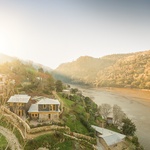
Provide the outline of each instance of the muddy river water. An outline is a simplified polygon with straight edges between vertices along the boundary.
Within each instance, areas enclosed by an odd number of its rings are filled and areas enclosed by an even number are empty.
[[[77,87],[77,88],[81,90],[84,96],[87,96],[91,98],[96,104],[100,105],[103,103],[107,103],[113,106],[115,104],[119,105],[122,109],[127,115],[135,124],[137,128],[137,130],[136,134],[138,137],[140,142],[143,146],[145,150],[150,150],[150,91],[135,90],[129,89],[114,89],[110,88],[104,89],[93,89]]]

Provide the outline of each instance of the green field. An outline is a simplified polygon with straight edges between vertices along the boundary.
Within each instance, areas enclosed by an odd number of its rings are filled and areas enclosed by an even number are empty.
[[[1,133],[0,135],[0,150],[5,150],[5,148],[6,148],[8,143],[7,142],[7,141],[3,135]]]

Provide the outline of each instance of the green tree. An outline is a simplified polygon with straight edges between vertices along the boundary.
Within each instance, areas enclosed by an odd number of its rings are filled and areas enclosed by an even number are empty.
[[[63,88],[63,85],[61,80],[57,80],[55,84],[56,88],[57,93],[58,92],[62,92]]]
[[[132,136],[135,134],[136,128],[135,124],[128,118],[124,118],[126,119],[123,119],[123,123],[122,130],[123,134],[127,135]]]
[[[44,69],[41,67],[37,69],[39,70],[38,71],[42,73],[44,73]]]
[[[71,92],[72,94],[76,94],[78,91],[78,89],[76,88],[71,88]]]

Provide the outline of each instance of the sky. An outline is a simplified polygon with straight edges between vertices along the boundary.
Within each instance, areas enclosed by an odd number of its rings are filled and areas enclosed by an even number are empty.
[[[50,67],[54,69],[62,63],[69,62],[75,60],[81,56],[91,56],[97,58],[110,54],[127,53],[135,52],[139,51],[150,50],[150,0],[0,0],[0,52],[11,56],[15,56],[26,60],[26,59],[34,61]]]

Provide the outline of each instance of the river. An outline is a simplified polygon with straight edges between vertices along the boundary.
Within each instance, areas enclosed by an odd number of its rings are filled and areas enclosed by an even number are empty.
[[[150,92],[146,91],[128,89],[102,89],[94,89],[90,88],[76,87],[81,90],[83,95],[92,98],[92,99],[97,105],[101,105],[103,103],[107,103],[113,106],[115,104],[119,105],[122,109],[127,115],[135,124],[137,128],[136,134],[138,137],[141,144],[144,148],[146,150],[150,150]]]

